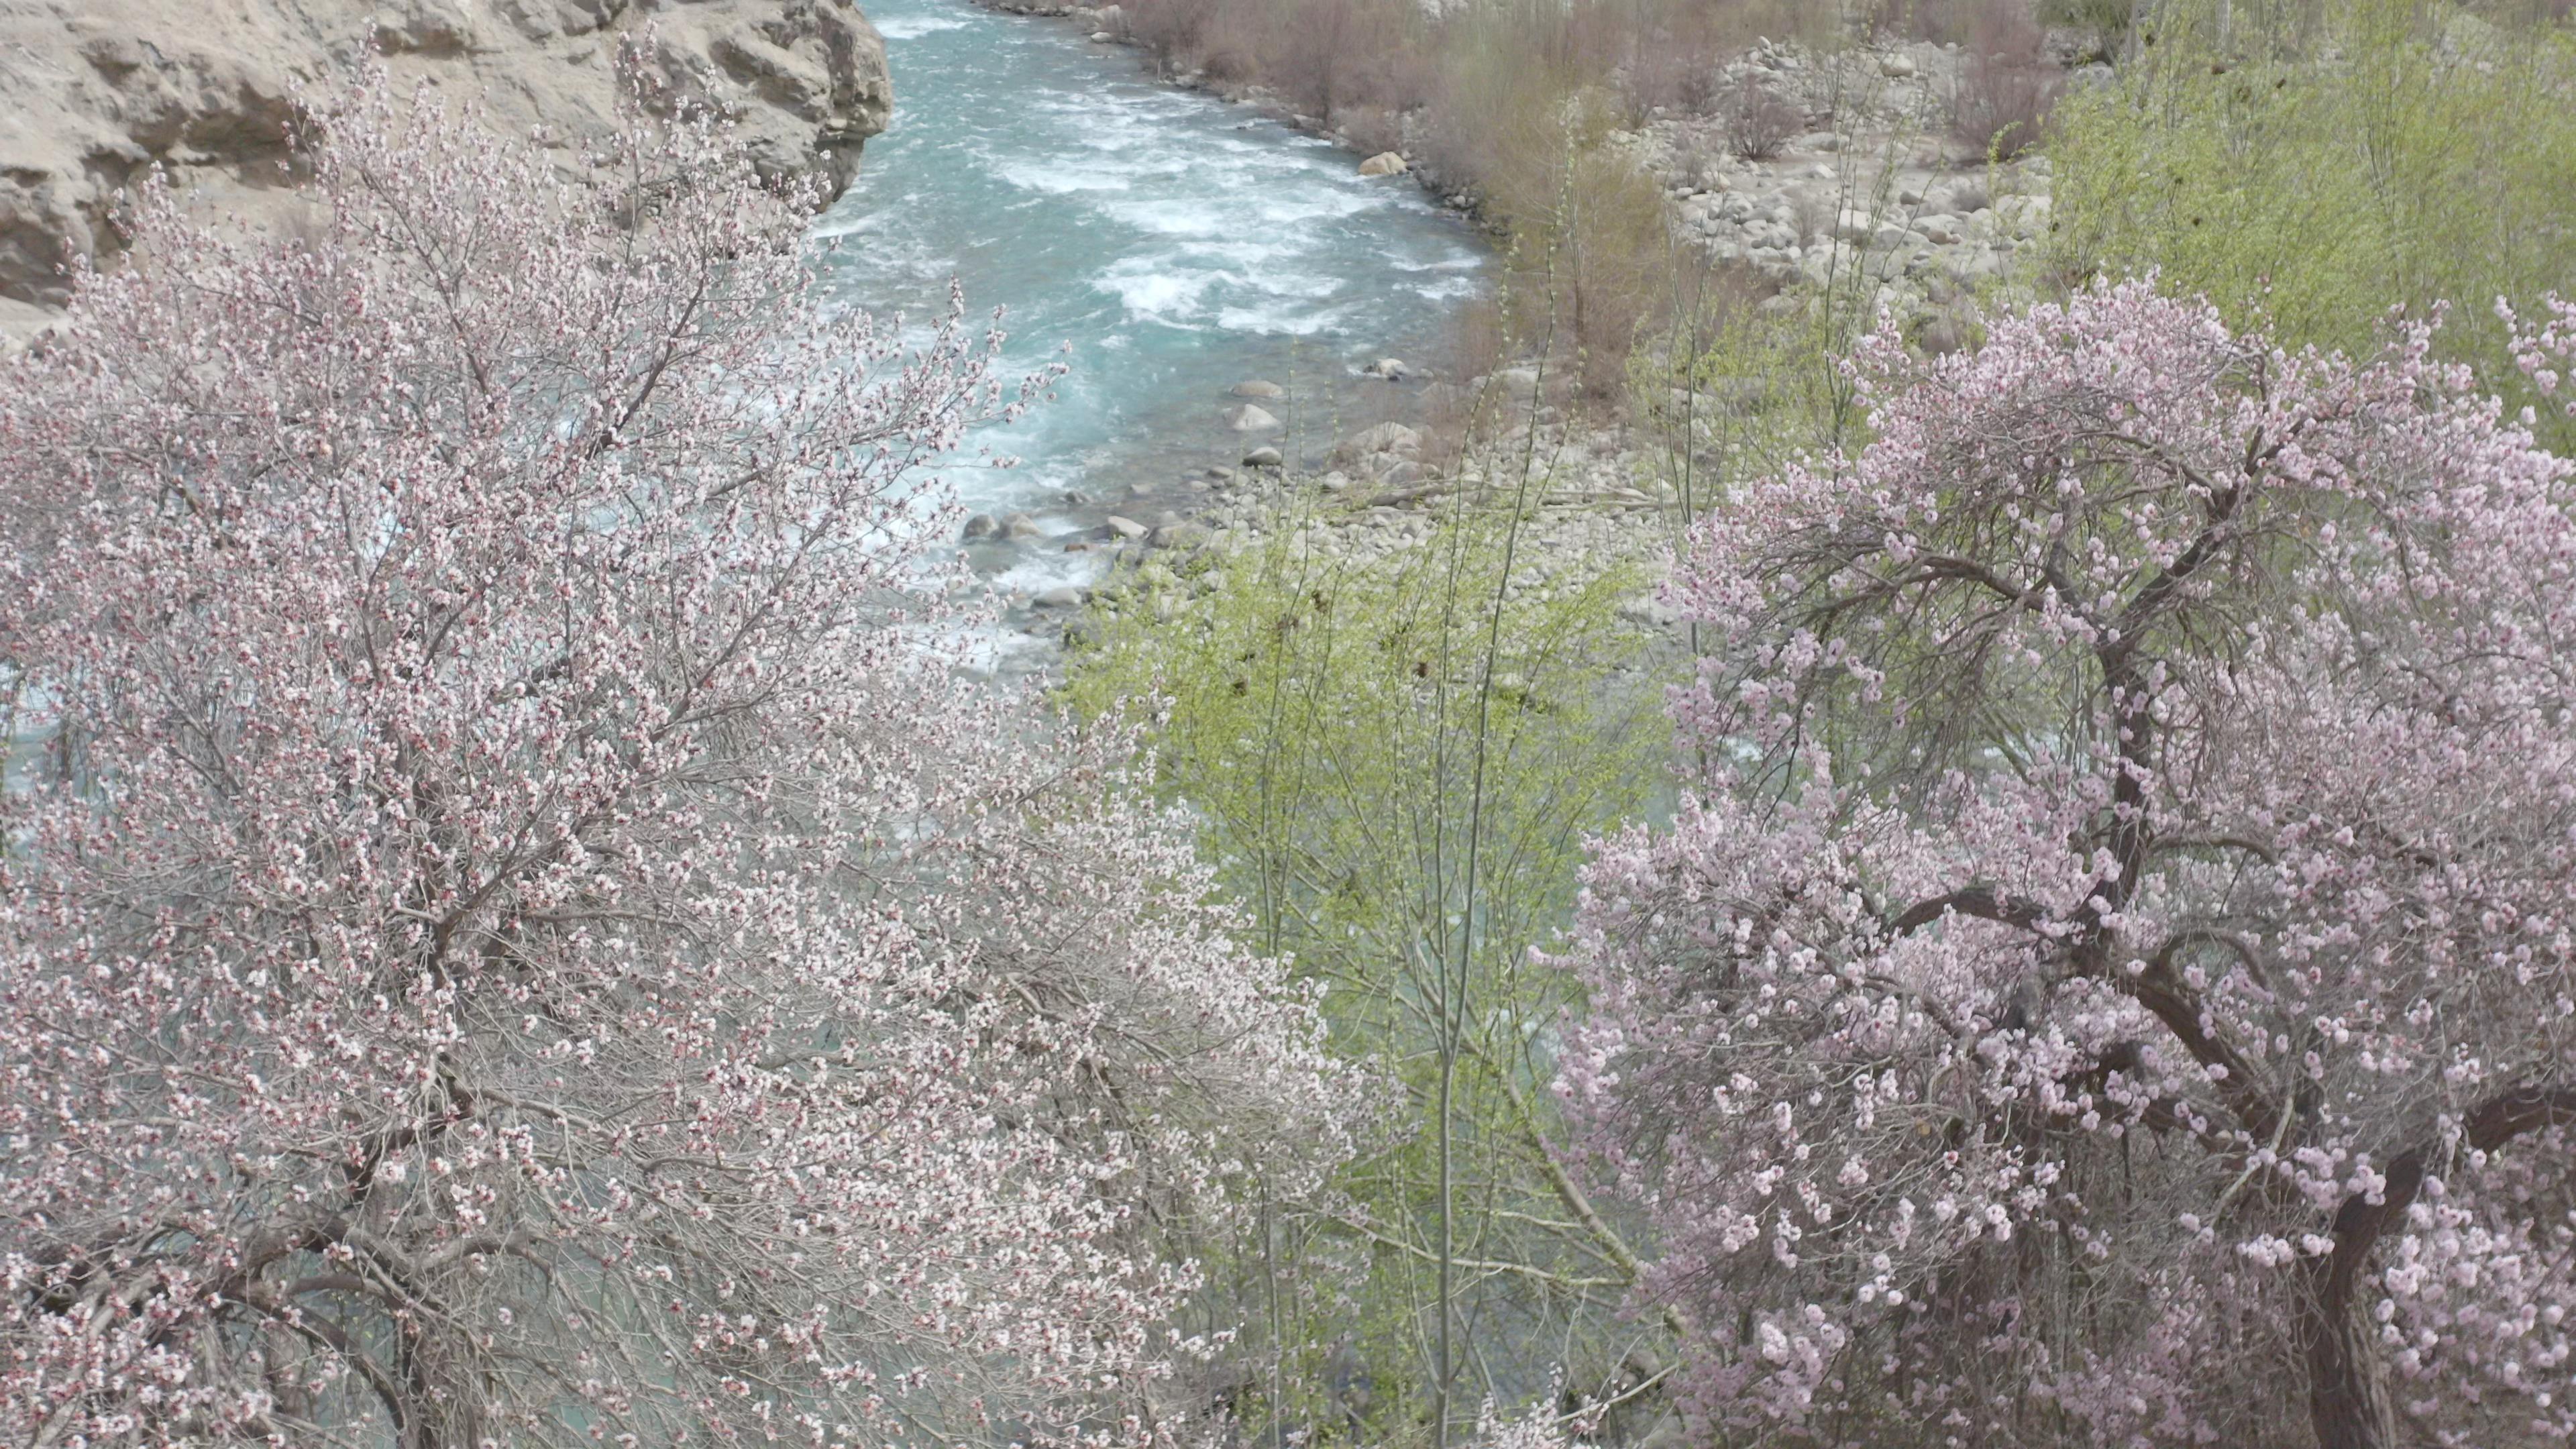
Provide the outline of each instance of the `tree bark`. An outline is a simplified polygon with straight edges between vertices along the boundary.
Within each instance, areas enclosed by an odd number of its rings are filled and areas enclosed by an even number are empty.
[[[2315,1294],[2302,1323],[2312,1422],[2320,1449],[2394,1449],[2398,1442],[2396,1408],[2372,1320],[2352,1285],[2360,1265],[2337,1265],[2316,1274]]]

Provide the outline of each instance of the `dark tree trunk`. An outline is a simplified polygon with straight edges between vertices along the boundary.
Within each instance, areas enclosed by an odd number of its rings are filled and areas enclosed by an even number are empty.
[[[2368,1262],[2382,1234],[2408,1210],[2422,1186],[2430,1148],[2418,1147],[2400,1153],[2390,1161],[2379,1200],[2357,1195],[2342,1202],[2332,1226],[2335,1249],[2312,1269],[2299,1325],[2309,1381],[2312,1422],[2321,1449],[2395,1449],[2399,1439],[2395,1405],[2365,1294]],[[2490,1098],[2465,1115],[2465,1146],[2492,1153],[2525,1133],[2576,1124],[2576,1087],[2550,1082],[2519,1085]]]
[[[2395,1405],[2369,1308],[2368,1264],[2385,1229],[2403,1216],[2422,1184],[2424,1153],[2411,1149],[2390,1161],[2384,1187],[2376,1202],[2362,1194],[2345,1199],[2332,1222],[2333,1250],[2311,1268],[2300,1328],[2308,1375],[2312,1423],[2321,1449],[2396,1449],[2398,1433]]]
[[[2373,1324],[2360,1294],[2353,1291],[2360,1264],[2336,1264],[2313,1276],[2314,1298],[2303,1314],[2302,1326],[2312,1422],[2320,1449],[2394,1449],[2399,1442],[2395,1404]]]

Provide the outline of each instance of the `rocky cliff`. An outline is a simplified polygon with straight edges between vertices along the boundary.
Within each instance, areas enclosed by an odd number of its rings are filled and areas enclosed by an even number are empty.
[[[494,125],[524,136],[541,127],[557,145],[576,147],[613,124],[619,47],[649,33],[643,62],[661,80],[734,116],[764,173],[819,175],[835,195],[852,179],[863,139],[883,129],[892,107],[882,39],[850,0],[0,0],[0,330],[23,331],[66,301],[65,257],[111,258],[121,243],[111,220],[117,193],[158,163],[220,207],[256,220],[287,215],[294,205],[286,142],[295,84],[327,85],[372,52],[381,55],[399,85],[424,79],[481,103]]]

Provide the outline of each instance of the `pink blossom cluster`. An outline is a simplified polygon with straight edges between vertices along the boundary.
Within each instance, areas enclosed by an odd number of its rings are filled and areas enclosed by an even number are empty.
[[[1310,995],[1238,945],[1179,818],[1147,802],[1120,737],[1054,738],[1028,700],[959,679],[972,624],[922,550],[953,513],[923,478],[981,420],[1030,401],[992,376],[1000,333],[819,314],[799,245],[804,198],[765,191],[720,132],[682,120],[634,132],[567,183],[545,156],[378,85],[318,114],[314,226],[282,243],[237,240],[157,186],[139,200],[140,260],[114,276],[84,276],[66,333],[0,377],[0,702],[22,750],[0,832],[0,1439],[29,1444],[1154,1443],[1167,1365],[1207,1348],[1170,1324],[1196,1280],[1178,1225],[1222,1228],[1252,1171],[1293,1193],[1343,1153],[1349,1097]]]
[[[2508,327],[2508,347],[2516,364],[2544,399],[2559,400],[2571,417],[2576,412],[2576,342],[2576,303],[2551,293],[2541,301],[2545,317],[2535,323],[2526,323],[2506,299],[2498,298],[2495,311]]]
[[[1670,596],[1716,643],[1675,712],[1709,769],[1669,828],[1640,828],[1599,844],[1570,961],[1591,985],[1594,1017],[1571,1037],[1559,1081],[1590,1162],[1653,1217],[1666,1252],[1642,1291],[1693,1326],[1692,1413],[1795,1443],[2554,1444],[2576,1433],[2576,473],[2429,354],[2423,328],[2366,361],[2287,351],[2136,281],[2001,321],[1976,353],[1920,361],[1885,327],[1850,359],[1874,441],[1746,487],[1693,536]]]

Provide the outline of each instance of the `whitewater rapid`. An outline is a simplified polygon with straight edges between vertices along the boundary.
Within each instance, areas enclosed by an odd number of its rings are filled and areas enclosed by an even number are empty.
[[[1064,550],[1141,484],[1159,494],[1261,442],[1313,457],[1339,436],[1415,410],[1407,389],[1360,376],[1377,357],[1435,357],[1459,305],[1483,287],[1488,251],[1474,230],[1403,179],[1363,180],[1350,153],[1207,96],[1155,83],[1128,49],[1090,44],[1064,23],[993,13],[963,0],[870,0],[868,12],[888,40],[898,103],[888,132],[868,142],[859,181],[816,225],[828,299],[878,312],[937,313],[954,276],[974,311],[1006,307],[1011,376],[1060,360],[1072,365],[1051,403],[974,441],[1025,460],[1017,470],[954,469],[944,475],[969,508],[998,516],[1025,510],[1039,524],[1039,538],[972,551],[979,570],[1009,594],[1087,581],[1104,555]],[[1232,384],[1257,377],[1289,388],[1287,399],[1261,404],[1282,417],[1286,433],[1249,437],[1231,431]]]

